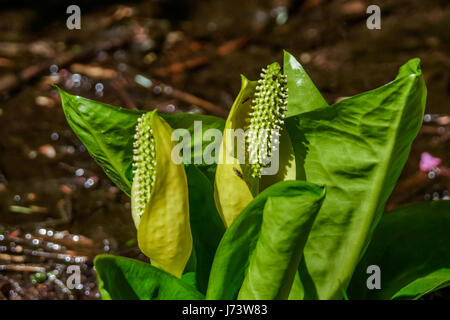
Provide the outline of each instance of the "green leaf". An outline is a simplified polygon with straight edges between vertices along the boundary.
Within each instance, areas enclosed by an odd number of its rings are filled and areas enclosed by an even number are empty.
[[[194,288],[197,288],[196,278],[196,273],[194,272],[188,272],[184,274],[183,275],[181,278],[182,281],[188,284]]]
[[[422,277],[415,280],[403,288],[394,295],[391,299],[401,299],[416,300],[420,298],[425,295],[446,287],[450,286],[450,268],[443,268],[430,273]]]
[[[190,285],[168,273],[154,267],[146,263],[128,258],[109,255],[97,255],[94,261],[99,285],[99,290],[103,299],[108,300],[199,300],[204,299],[203,295],[197,291]]]
[[[64,112],[70,126],[95,160],[103,169],[108,176],[121,190],[130,196],[132,177],[132,155],[134,134],[137,120],[145,111],[137,111],[109,105],[72,95],[58,88],[57,89],[60,95]],[[201,129],[202,135],[209,129],[223,130],[225,124],[224,120],[213,116],[209,116],[184,113],[182,114],[160,114],[169,124],[174,129],[183,128],[188,130],[191,135],[191,144],[193,152],[191,154],[191,162],[194,163],[194,159],[209,145],[211,141],[200,141],[200,135],[194,136],[195,121],[201,121],[202,125]],[[208,166],[202,159],[201,166]]]
[[[247,270],[250,264],[249,275],[246,281],[246,288],[241,295],[245,296],[251,292],[254,298],[261,296],[275,298],[284,296],[290,285],[301,253],[301,248],[307,236],[309,225],[319,207],[324,195],[323,188],[312,184],[300,181],[284,181],[271,186],[259,194],[241,213],[225,233],[216,252],[209,281],[207,295],[207,299],[236,299],[246,276]],[[263,228],[263,211],[268,216]],[[263,288],[257,287],[255,281],[260,281]],[[265,209],[264,209],[269,198],[272,199]],[[279,250],[279,252],[271,252],[271,250]]]
[[[342,288],[346,287],[375,227],[383,212],[385,204],[396,183],[409,154],[412,142],[421,127],[425,104],[426,89],[418,59],[414,59],[401,67],[399,76],[394,81],[374,90],[344,100],[334,105],[305,113],[287,120],[288,129],[295,152],[298,179],[304,176],[306,181],[327,186],[327,196],[314,224],[304,251],[305,258],[299,269],[301,281],[304,287],[304,299],[342,299]]]
[[[285,76],[287,74],[288,86],[288,102],[286,116],[288,118],[323,107],[328,106],[328,104],[314,84],[302,66],[295,58],[295,57],[286,51],[284,51],[284,63],[283,67]]]
[[[411,205],[389,212],[384,215],[375,231],[371,242],[364,256],[356,269],[347,292],[351,299],[417,299],[425,294],[450,285],[450,252],[447,247],[450,242],[450,201],[431,201]],[[381,290],[369,290],[365,284],[369,276],[366,271],[369,265],[379,265],[381,273]]]
[[[287,299],[302,255],[303,248],[305,244],[314,220],[319,210],[326,190],[318,188],[312,190],[293,197],[269,197],[265,204],[260,234],[250,260],[248,269],[237,299],[267,300],[280,299]]]
[[[216,250],[225,231],[225,227],[215,206],[213,194],[213,187],[207,178],[198,168],[193,165],[188,165],[186,168],[186,174],[188,179],[190,215],[190,221],[196,258],[196,279],[197,287],[200,292],[206,293],[207,286],[211,268]]]
[[[70,126],[95,160],[100,165],[111,180],[129,196],[131,191],[132,171],[131,167],[133,151],[133,142],[136,124],[138,119],[142,113],[118,107],[108,105],[76,96],[71,95],[58,88],[57,89],[60,95],[63,108],[67,120]]]

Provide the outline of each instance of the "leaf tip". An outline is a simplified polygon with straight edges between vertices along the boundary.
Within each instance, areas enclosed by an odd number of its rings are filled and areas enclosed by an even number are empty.
[[[245,75],[241,74],[240,76],[241,80],[241,88],[246,86],[246,85],[249,81],[247,77]]]
[[[61,97],[65,94],[68,94],[63,90],[59,87],[59,86],[55,84],[51,84],[51,86],[52,88],[57,90]]]
[[[292,56],[293,56],[290,52],[284,49],[283,50],[283,56],[285,60],[288,59]]]
[[[420,58],[416,57],[416,58],[411,59],[401,66],[398,73],[397,79],[401,77],[413,76],[415,77],[420,76],[422,75],[422,71],[420,66],[421,62]]]

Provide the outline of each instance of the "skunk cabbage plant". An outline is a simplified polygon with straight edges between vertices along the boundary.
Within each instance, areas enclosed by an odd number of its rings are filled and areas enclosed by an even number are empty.
[[[421,128],[426,98],[426,88],[418,59],[412,59],[401,67],[396,78],[388,84],[329,106],[303,68],[290,53],[285,52],[283,66],[273,63],[262,70],[259,81],[251,81],[242,76],[241,89],[226,120],[214,117],[184,113],[160,114],[156,111],[133,111],[74,96],[58,89],[68,123],[111,180],[130,197],[139,247],[149,259],[149,263],[111,255],[100,255],[94,260],[101,294],[104,299],[294,299],[416,299],[450,284],[450,252],[446,245],[450,240],[450,201],[432,201],[414,204],[385,213],[384,208],[409,155],[412,143]],[[203,154],[212,148],[207,137],[210,129],[222,132],[221,141],[217,141],[216,162],[206,161]],[[190,152],[183,151],[179,163],[173,159],[179,139],[172,134],[180,128],[189,134],[186,143]],[[370,286],[371,270],[379,270],[378,285]],[[197,125],[198,121],[202,124],[199,139]],[[244,140],[235,132],[244,132]]]

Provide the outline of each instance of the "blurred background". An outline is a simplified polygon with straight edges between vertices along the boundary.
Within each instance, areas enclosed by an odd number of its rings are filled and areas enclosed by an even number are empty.
[[[98,299],[95,274],[92,268],[92,257],[103,252],[144,259],[136,245],[136,232],[131,217],[129,200],[103,173],[71,130],[65,120],[58,95],[50,84],[56,84],[69,93],[132,109],[158,110],[167,113],[188,112],[226,116],[240,87],[240,73],[256,80],[261,68],[274,61],[282,62],[282,49],[288,50],[300,61],[329,103],[382,85],[394,79],[399,67],[409,59],[420,56],[428,91],[427,107],[422,130],[414,143],[410,158],[387,207],[391,209],[415,201],[449,199],[450,175],[450,107],[450,3],[446,0],[397,0],[375,1],[353,0],[225,0],[83,1],[17,1],[2,1],[0,12],[0,299]],[[369,30],[366,26],[367,8],[371,3],[381,7],[381,30]],[[81,29],[68,30],[66,22],[70,15],[65,12],[71,3],[81,7]],[[80,287],[68,288],[68,265],[80,265],[82,277]],[[450,298],[448,291],[435,293],[431,298]]]

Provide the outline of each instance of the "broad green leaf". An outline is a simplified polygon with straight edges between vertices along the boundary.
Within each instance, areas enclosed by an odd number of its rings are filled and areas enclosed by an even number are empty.
[[[182,281],[188,284],[194,288],[197,288],[197,284],[196,279],[197,277],[195,272],[186,272],[188,273],[184,273],[181,278]]]
[[[317,188],[294,197],[269,197],[265,204],[260,234],[250,259],[248,269],[237,299],[267,300],[280,299],[287,299],[302,256],[302,252],[314,220],[321,206],[325,193],[324,189]]]
[[[282,297],[285,289],[283,283],[277,282],[282,277],[288,287],[292,276],[292,268],[297,262],[298,257],[295,255],[301,253],[302,242],[307,235],[294,235],[295,231],[303,231],[307,233],[307,227],[298,227],[297,223],[304,222],[306,226],[309,218],[313,219],[313,211],[319,209],[324,193],[323,188],[312,184],[300,181],[284,181],[271,186],[259,194],[243,211],[226,231],[220,243],[215,256],[208,285],[207,299],[233,299],[237,297],[247,272],[248,266],[252,261],[252,269],[256,277],[260,274],[257,268],[267,268],[267,291],[274,297]],[[265,231],[256,255],[253,262],[252,256],[260,238],[263,221],[263,212],[269,198],[276,202],[271,204],[267,207],[269,219],[264,228],[272,228]],[[261,256],[264,250],[261,246],[270,243],[269,236],[273,237],[274,242],[269,245],[280,250],[286,249],[279,257],[273,253],[265,258]],[[295,230],[282,228],[288,220],[299,228]],[[272,266],[270,259],[279,259],[280,266]],[[277,223],[271,224],[274,213],[278,215]],[[254,277],[247,280],[249,285],[254,285]],[[253,293],[263,294],[259,289]],[[289,251],[294,250],[297,245],[298,252]],[[299,221],[294,222],[296,217]],[[282,233],[289,230],[287,234]],[[292,246],[288,248],[283,245]],[[260,275],[266,277],[265,273]],[[296,239],[299,243],[294,243]],[[294,240],[291,244],[290,240]]]
[[[94,264],[96,269],[99,287],[99,292],[104,300],[201,300],[205,297],[190,285],[168,273],[154,267],[146,263],[128,258],[109,255],[97,255],[94,261]]]
[[[206,293],[209,276],[215,253],[218,245],[225,231],[224,225],[216,209],[213,194],[213,187],[205,175],[201,173],[199,169],[193,165],[189,165],[185,167],[188,181],[189,193],[190,221],[193,239],[193,243],[196,255],[196,279],[197,287],[200,292]]]
[[[351,299],[417,299],[425,294],[450,285],[450,252],[447,247],[450,242],[450,201],[430,201],[411,205],[389,212],[383,216],[375,231],[371,242],[364,256],[356,269],[347,292]],[[381,290],[369,290],[366,285],[367,278],[371,275],[366,272],[369,265],[378,265],[381,272]]]
[[[243,162],[244,159],[238,159],[240,150],[242,152],[242,156],[245,157],[245,139],[238,140],[234,134],[237,129],[246,130],[247,125],[246,120],[251,109],[251,105],[257,82],[248,80],[243,75],[241,78],[241,89],[232,107],[226,122],[221,146],[219,154],[219,161],[216,171],[214,190],[215,203],[219,213],[226,227],[229,227],[234,220],[239,214],[253,199],[253,194],[257,192],[258,186],[254,179],[252,179],[246,165]]]
[[[288,102],[286,115],[288,118],[323,107],[329,106],[308,75],[299,62],[291,54],[284,50],[284,66],[283,64],[284,73],[287,77],[288,83]]]
[[[132,173],[133,139],[138,118],[146,111],[137,111],[109,105],[76,96],[71,95],[62,90],[57,88],[60,95],[64,112],[70,126],[95,160],[103,169],[108,176],[121,190],[130,195],[131,189]],[[208,147],[211,141],[200,141],[200,134],[194,135],[195,121],[201,121],[201,127],[202,135],[209,129],[223,130],[225,120],[216,117],[184,113],[182,114],[160,114],[169,124],[173,129],[184,128],[190,132],[192,150],[190,162],[194,163],[194,159],[199,157],[198,154]],[[201,165],[207,167],[203,161]]]
[[[172,129],[165,120],[158,116],[156,109],[151,115],[150,121],[155,143],[156,155],[156,165],[154,185],[150,194],[150,199],[146,205],[143,213],[136,212],[134,202],[141,190],[138,183],[133,182],[131,199],[133,217],[138,230],[137,238],[140,249],[154,263],[166,271],[180,278],[192,251],[192,236],[190,227],[188,187],[187,180],[183,163],[177,164],[172,160],[172,151],[177,143],[170,140],[172,133]]]
[[[425,295],[446,287],[450,286],[450,268],[444,268],[433,272],[415,280],[403,288],[394,295],[391,299],[406,300],[404,299],[412,300],[416,300],[420,298]]]
[[[306,181],[327,186],[327,196],[315,221],[304,251],[305,258],[299,269],[301,281],[304,287],[304,299],[341,299],[342,289],[347,286],[356,265],[365,248],[372,233],[384,210],[385,204],[397,180],[408,157],[412,142],[421,127],[426,97],[426,89],[418,59],[414,59],[401,67],[399,76],[393,81],[379,88],[344,100],[334,105],[305,113],[288,119],[287,126],[296,155],[298,180],[303,174]]]
[[[63,108],[66,118],[70,126],[95,160],[100,165],[111,180],[129,196],[131,191],[132,171],[131,167],[133,152],[133,141],[137,120],[143,113],[108,105],[71,95],[58,88],[57,89],[60,95]]]

